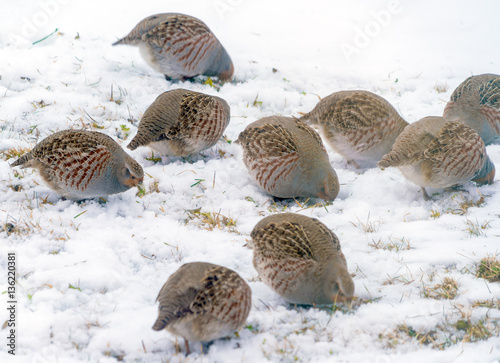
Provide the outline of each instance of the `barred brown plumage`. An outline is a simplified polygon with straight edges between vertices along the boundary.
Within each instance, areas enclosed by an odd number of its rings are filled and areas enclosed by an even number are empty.
[[[459,85],[452,94],[444,110],[443,115],[446,119],[464,123],[474,129],[481,137],[486,145],[500,142],[500,75],[490,74],[481,74],[483,75],[472,76],[468,78]]]
[[[136,135],[127,147],[132,150],[140,146],[149,146],[166,156],[177,156],[184,157],[195,154],[214,146],[222,136],[230,120],[230,108],[226,101],[218,97],[183,89],[175,89],[161,94],[146,110],[140,122]]]
[[[384,168],[391,166],[398,167],[404,176],[421,187],[425,200],[430,199],[426,192],[425,187],[438,188],[445,188],[463,184],[472,180],[480,184],[486,183],[492,184],[495,173],[495,168],[486,152],[485,144],[477,133],[470,127],[464,124],[447,120],[441,117],[426,117],[406,127],[396,140],[392,150],[379,161],[378,166]]]
[[[23,155],[10,166],[32,167],[37,169],[44,180],[52,189],[65,198],[79,200],[103,196],[123,192],[135,186],[142,187],[143,175],[143,168],[132,158],[110,137],[102,133],[82,130],[64,130],[53,134],[39,142],[31,151]]]
[[[341,250],[339,240],[333,232],[317,219],[291,213],[280,213],[262,219],[254,228],[251,233],[252,240],[250,244],[254,252],[253,263],[264,283],[269,286],[286,300],[292,303],[305,304],[332,304],[336,302],[346,302],[352,299],[354,291],[354,284],[347,268],[346,260]]]
[[[327,200],[334,200],[338,194],[339,186],[337,176],[329,161],[328,156],[319,136],[313,129],[299,119],[280,116],[273,116],[263,118],[250,124],[240,134],[237,141],[243,147],[243,160],[252,178],[270,195],[281,198],[306,197],[317,197]]]
[[[389,152],[396,138],[408,124],[385,99],[369,91],[352,90],[336,92],[322,99],[311,112],[305,115],[300,119],[310,124],[319,126],[320,132],[334,150],[345,158],[348,162],[359,168],[368,168],[375,167],[377,163],[385,154]]]
[[[117,41],[112,45],[127,44],[139,47],[142,56],[149,65],[157,71],[163,73],[167,79],[187,79],[198,75],[215,76],[222,80],[230,80],[234,72],[234,67],[230,57],[222,45],[205,23],[198,19],[187,15],[175,13],[164,13],[150,16],[139,22],[127,36]]]
[[[164,329],[185,339],[186,349],[189,355],[189,346],[188,341],[199,342],[208,342],[228,335],[241,328],[249,314],[251,306],[251,290],[245,281],[233,270],[214,264],[202,262],[193,262],[182,265],[175,273],[170,276],[159,292],[157,299],[159,303],[158,317],[152,328],[158,331]]]

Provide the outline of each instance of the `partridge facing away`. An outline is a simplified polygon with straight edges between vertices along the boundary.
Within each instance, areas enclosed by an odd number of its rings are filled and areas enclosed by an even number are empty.
[[[396,138],[408,124],[385,99],[371,92],[358,90],[336,92],[322,99],[311,112],[300,118],[311,125],[319,127],[320,132],[334,150],[345,158],[348,162],[358,168],[370,168],[375,167],[381,158],[390,151]]]
[[[133,187],[142,188],[143,170],[139,163],[131,157],[110,137],[102,133],[82,130],[64,130],[53,134],[39,142],[32,150],[19,158],[11,166],[31,167],[36,168],[45,182],[56,192],[66,199],[80,200],[108,195],[123,192]]]
[[[317,219],[291,213],[273,214],[259,221],[250,234],[252,239],[249,245],[254,249],[253,263],[264,283],[270,287],[286,300],[292,303],[312,305],[332,304],[336,302],[349,302],[352,298],[355,287],[347,268],[346,260],[341,250],[339,240],[333,232]]]
[[[222,136],[230,120],[230,108],[226,101],[218,97],[183,89],[176,89],[162,93],[146,110],[139,124],[137,133],[127,147],[133,151],[140,146],[149,146],[166,156],[175,156],[184,157],[201,152],[215,145]]]
[[[152,328],[157,331],[164,329],[185,339],[186,350],[189,355],[189,341],[196,342],[208,342],[228,335],[239,329],[244,323],[249,314],[251,306],[251,290],[245,281],[235,272],[229,269],[215,264],[201,262],[185,263],[175,273],[171,275],[161,289],[156,300],[159,304],[158,317]]]
[[[243,160],[251,176],[266,192],[275,197],[282,198],[307,197],[320,198],[327,200],[334,200],[339,193],[339,184],[337,176],[329,161],[328,156],[318,133],[300,119],[280,116],[272,116],[263,118],[250,124],[240,134],[237,141],[243,147]]]
[[[391,166],[398,167],[405,177],[421,187],[425,200],[430,199],[425,189],[426,187],[437,188],[446,188],[463,184],[472,180],[479,184],[491,184],[495,175],[495,168],[486,152],[485,144],[478,134],[471,128],[464,124],[447,120],[441,117],[426,117],[406,127],[404,131],[398,136],[390,153],[384,156],[378,164],[382,169]]]
[[[472,76],[468,78],[458,86],[452,94],[444,110],[443,117],[452,120],[464,123],[473,128],[481,137],[486,145],[493,143],[500,143],[500,75],[490,74],[481,74],[483,75]]]
[[[216,76],[221,80],[230,80],[234,71],[234,67],[230,57],[222,45],[204,22],[191,16],[175,13],[164,13],[150,16],[139,22],[128,35],[114,43],[113,45],[126,44],[139,47],[141,55],[150,66],[157,71],[164,74],[167,80],[174,79],[185,80],[199,75]]]

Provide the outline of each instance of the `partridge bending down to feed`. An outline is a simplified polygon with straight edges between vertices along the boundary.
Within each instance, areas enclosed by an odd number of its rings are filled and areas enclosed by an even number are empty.
[[[426,117],[406,127],[396,140],[392,150],[378,163],[379,167],[384,168],[391,166],[398,167],[404,176],[421,187],[425,200],[430,199],[425,189],[426,187],[437,188],[446,188],[463,184],[472,180],[479,184],[491,184],[495,175],[495,168],[487,154],[484,142],[474,130],[465,124],[452,121],[448,121],[441,117]]]
[[[10,166],[19,166],[36,168],[45,182],[56,192],[66,199],[79,200],[109,195],[123,192],[133,187],[138,187],[142,190],[143,168],[131,157],[110,137],[102,133],[82,130],[64,130],[53,134],[40,142],[29,152],[23,155]]]
[[[353,90],[336,92],[322,99],[311,112],[303,116],[301,120],[319,127],[320,132],[334,150],[345,158],[348,162],[358,168],[368,168],[375,167],[380,159],[391,150],[396,138],[408,124],[385,99],[373,93],[366,91]]]
[[[146,110],[139,124],[137,134],[127,147],[133,151],[140,146],[149,146],[166,156],[177,156],[184,157],[198,153],[215,145],[222,136],[230,120],[230,108],[226,101],[218,97],[183,89],[175,89],[161,94]]]
[[[452,120],[464,123],[473,128],[481,137],[486,145],[493,143],[500,143],[500,76],[493,74],[482,74],[484,75],[472,76],[468,78],[458,86],[451,96],[449,101],[444,110],[443,117]]]
[[[234,67],[230,57],[222,45],[204,22],[191,16],[175,13],[164,13],[150,16],[139,22],[127,36],[117,41],[112,45],[127,44],[139,47],[142,57],[155,70],[164,74],[167,80],[174,79],[185,80],[199,75],[216,76],[221,80],[230,80],[234,71]]]
[[[208,342],[228,335],[239,329],[244,323],[249,314],[251,306],[251,290],[245,281],[235,272],[229,269],[215,264],[201,262],[186,263],[171,275],[161,289],[157,298],[159,304],[158,317],[153,327],[156,331],[165,329],[174,334],[181,336],[185,339],[186,350],[189,355],[189,341],[196,342]]]
[[[339,183],[336,174],[329,161],[328,156],[318,133],[299,119],[279,116],[272,116],[263,118],[248,125],[244,131],[240,133],[237,141],[243,147],[243,160],[252,178],[270,195],[280,198],[309,197],[317,197],[327,200],[334,200],[339,193]]]
[[[281,213],[264,218],[256,225],[251,233],[252,240],[250,244],[254,252],[253,263],[264,283],[269,286],[286,300],[292,303],[313,305],[332,304],[336,302],[347,302],[351,300],[354,292],[354,284],[347,268],[346,260],[341,250],[339,241],[334,233],[322,223],[316,219],[292,213]]]

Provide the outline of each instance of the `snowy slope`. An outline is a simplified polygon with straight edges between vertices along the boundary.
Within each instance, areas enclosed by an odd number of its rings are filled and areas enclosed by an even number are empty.
[[[147,147],[129,153],[145,168],[148,194],[138,199],[135,189],[109,197],[106,203],[61,201],[32,169],[12,170],[6,151],[29,148],[53,132],[69,128],[106,132],[125,147],[134,135],[143,112],[162,91],[181,87],[216,95],[230,103],[232,117],[225,136],[233,142],[246,125],[262,117],[276,114],[297,116],[312,109],[321,97],[343,89],[366,89],[385,97],[409,123],[429,115],[440,115],[454,88],[471,74],[500,73],[500,41],[499,4],[494,0],[469,3],[453,1],[265,1],[261,0],[163,1],[85,1],[51,0],[4,2],[0,27],[0,222],[0,266],[7,271],[7,251],[17,252],[18,346],[16,358],[7,354],[5,332],[0,339],[0,362],[197,362],[260,362],[264,361],[341,362],[499,362],[500,285],[474,276],[480,259],[500,253],[500,183],[478,188],[471,182],[456,192],[439,191],[435,201],[424,201],[418,187],[405,179],[396,169],[356,171],[330,149],[328,154],[341,182],[339,198],[327,206],[322,200],[275,203],[252,182],[243,164],[240,146],[223,141],[189,163],[165,157],[155,164]],[[330,309],[290,306],[260,281],[252,265],[252,251],[244,246],[254,225],[264,216],[285,210],[319,218],[337,234],[355,283],[357,300],[351,312],[342,306]],[[156,317],[155,297],[166,279],[185,262],[206,261],[232,268],[248,281],[253,291],[253,306],[245,328],[229,339],[217,340],[204,355],[195,344],[190,357],[176,351],[176,337],[150,329]],[[163,12],[181,12],[203,19],[221,41],[235,62],[235,80],[217,90],[203,83],[170,83],[146,65],[135,47],[110,47],[145,16]],[[459,287],[454,299],[438,299],[433,295],[446,277],[454,279]],[[500,144],[486,148],[494,164],[500,166]],[[5,293],[0,308],[0,322],[7,320]],[[6,291],[6,278],[1,278],[0,291]],[[472,326],[485,333],[471,336]],[[57,33],[32,45],[58,28]],[[201,213],[217,220],[211,224]]]

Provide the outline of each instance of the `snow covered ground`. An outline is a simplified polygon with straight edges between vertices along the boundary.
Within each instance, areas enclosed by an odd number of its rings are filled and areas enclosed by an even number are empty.
[[[500,285],[475,276],[480,259],[500,254],[500,183],[477,188],[472,182],[456,192],[439,191],[435,201],[425,202],[418,187],[405,179],[396,169],[356,171],[330,149],[328,154],[341,182],[339,198],[327,205],[322,200],[275,203],[252,182],[242,162],[240,146],[224,141],[187,164],[177,157],[154,162],[150,150],[144,147],[130,153],[145,168],[148,194],[140,199],[134,190],[109,197],[104,205],[96,200],[80,203],[60,200],[32,169],[16,170],[10,168],[12,150],[28,149],[53,132],[69,128],[96,130],[108,134],[125,147],[135,133],[142,113],[162,91],[182,87],[220,96],[230,103],[232,118],[225,134],[233,142],[248,123],[272,114],[294,115],[311,110],[321,97],[342,89],[368,89],[386,98],[409,123],[429,115],[440,115],[453,89],[471,74],[500,73],[500,4],[496,1],[316,1],[213,0],[131,1],[3,0],[0,27],[0,222],[1,305],[0,322],[7,321],[7,252],[17,253],[17,356],[7,354],[7,328],[0,334],[0,361],[5,362],[264,362],[500,362]],[[264,216],[285,210],[319,218],[337,234],[354,280],[358,299],[350,312],[343,306],[327,309],[290,306],[260,281],[252,265],[252,252],[244,246],[254,225]],[[176,350],[176,337],[150,329],[156,317],[155,297],[166,279],[185,262],[208,261],[234,269],[251,284],[254,302],[245,328],[229,339],[216,340],[205,354],[196,344],[188,357]],[[235,63],[235,80],[217,90],[202,83],[170,83],[144,63],[135,47],[110,47],[145,16],[163,12],[181,12],[203,19],[223,43]],[[500,145],[486,148],[493,162],[500,167]],[[57,33],[33,45],[57,29]]]

